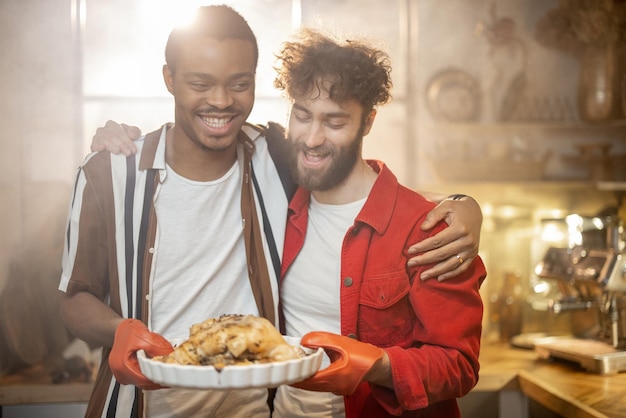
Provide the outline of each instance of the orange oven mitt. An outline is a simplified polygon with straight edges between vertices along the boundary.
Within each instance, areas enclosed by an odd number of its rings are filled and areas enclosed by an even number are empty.
[[[139,320],[130,318],[123,321],[118,326],[115,333],[114,343],[109,356],[109,364],[113,374],[119,383],[128,385],[131,384],[145,390],[150,390],[159,389],[163,387],[146,378],[141,372],[137,358],[137,351],[143,349],[148,357],[152,357],[161,355],[165,355],[173,351],[173,347],[165,338],[158,334],[152,332]]]
[[[384,355],[384,350],[369,343],[360,342],[345,336],[324,332],[310,332],[302,337],[301,345],[313,348],[323,347],[331,360],[331,364],[326,368],[319,371],[310,378],[291,385],[298,388],[312,391],[329,392],[345,396],[353,394],[372,368]]]

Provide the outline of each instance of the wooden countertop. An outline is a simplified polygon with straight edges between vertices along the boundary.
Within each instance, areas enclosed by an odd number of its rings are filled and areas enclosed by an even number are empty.
[[[533,350],[517,349],[503,343],[483,343],[481,350],[481,364],[480,379],[474,391],[520,390],[527,396],[552,411],[569,418],[594,417],[626,418],[626,373],[610,375],[601,375],[584,371],[576,365],[560,361],[549,361],[541,359]]]
[[[626,418],[626,373],[605,376],[586,372],[575,365],[558,361],[552,362],[540,359],[534,351],[514,348],[507,344],[483,342],[481,353],[481,364],[480,379],[473,391],[488,392],[510,391],[520,390],[527,396],[547,408],[569,418],[605,417],[616,418]],[[62,402],[87,402],[91,389],[91,383],[76,383],[50,384],[28,380],[5,379],[0,379],[0,405],[47,403]]]
[[[64,383],[62,384],[28,384],[0,385],[0,406],[5,405],[33,404],[54,403],[87,403],[90,397],[92,387],[92,383]]]
[[[5,405],[54,403],[85,403],[89,400],[93,384],[85,380],[94,380],[96,370],[94,369],[91,377],[84,376],[80,378],[67,379],[65,383],[53,383],[51,367],[45,364],[36,364],[17,373],[0,376],[0,406]]]

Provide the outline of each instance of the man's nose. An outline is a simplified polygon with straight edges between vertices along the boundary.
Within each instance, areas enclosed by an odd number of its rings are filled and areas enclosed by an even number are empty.
[[[216,86],[210,90],[205,99],[205,101],[207,104],[217,108],[223,109],[229,107],[233,102],[233,98],[228,88],[219,86]]]
[[[325,139],[323,127],[321,123],[314,123],[310,124],[305,136],[305,145],[310,148],[313,148],[320,145],[324,143]]]

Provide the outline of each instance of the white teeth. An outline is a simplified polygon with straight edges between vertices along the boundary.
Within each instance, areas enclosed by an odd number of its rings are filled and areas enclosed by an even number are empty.
[[[212,128],[221,128],[225,126],[228,122],[230,118],[212,118],[202,117],[203,121]]]
[[[305,158],[309,161],[313,162],[314,161],[319,161],[323,159],[324,158],[323,155],[317,153],[305,152],[304,151]]]

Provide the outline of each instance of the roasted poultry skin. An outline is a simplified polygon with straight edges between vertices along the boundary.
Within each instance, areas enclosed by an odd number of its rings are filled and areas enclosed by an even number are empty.
[[[305,355],[299,347],[290,346],[279,332],[269,320],[251,315],[236,315],[232,314],[208,319],[201,323],[193,325],[190,330],[190,337],[167,355],[155,357],[152,360],[185,365],[211,365],[219,369],[227,365],[256,363],[294,359]]]

